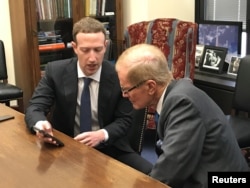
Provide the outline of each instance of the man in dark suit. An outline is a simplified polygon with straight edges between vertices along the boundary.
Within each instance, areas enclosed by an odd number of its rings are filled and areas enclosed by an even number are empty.
[[[135,109],[142,109],[148,106],[156,110],[159,115],[159,119],[157,127],[157,133],[160,140],[160,146],[161,152],[157,161],[150,173],[151,176],[175,188],[188,188],[207,187],[208,179],[208,172],[216,172],[225,171],[223,172],[249,171],[249,168],[242,154],[235,137],[230,127],[224,114],[211,98],[192,84],[191,80],[187,79],[174,80],[171,71],[169,71],[167,61],[164,55],[159,48],[148,44],[140,44],[127,49],[119,58],[116,64],[116,68],[124,96],[131,101]]]
[[[103,59],[107,45],[106,32],[102,23],[90,17],[86,17],[74,24],[72,46],[77,58],[55,61],[46,65],[45,76],[42,78],[34,92],[26,112],[25,119],[28,127],[34,134],[33,126],[43,130],[52,135],[54,128],[72,137],[79,142],[88,146],[93,147],[106,154],[132,167],[145,173],[149,173],[151,169],[152,165],[132,149],[127,138],[127,134],[131,126],[132,118],[132,106],[130,102],[122,97],[118,77],[113,65]],[[91,78],[91,82],[89,86],[91,106],[91,131],[80,132],[80,118],[81,96],[84,86],[83,78]],[[35,132],[42,141],[54,144],[50,138],[43,137],[39,132]],[[51,121],[47,121],[48,113],[51,117]],[[51,107],[53,107],[53,111],[49,114]]]

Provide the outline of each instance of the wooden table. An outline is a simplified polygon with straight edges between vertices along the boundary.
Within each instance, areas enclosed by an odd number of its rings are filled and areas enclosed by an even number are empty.
[[[66,135],[54,130],[54,135],[64,142],[65,146],[60,148],[53,147],[46,145],[40,143],[35,136],[30,133],[26,128],[24,120],[24,115],[10,108],[0,104],[0,116],[5,115],[15,115],[14,119],[5,121],[0,123],[0,187],[16,188],[40,188],[38,187],[47,188],[61,188],[65,187],[70,188],[86,188],[138,188],[159,188],[168,187],[168,186],[128,166],[105,155],[94,149],[79,143]]]

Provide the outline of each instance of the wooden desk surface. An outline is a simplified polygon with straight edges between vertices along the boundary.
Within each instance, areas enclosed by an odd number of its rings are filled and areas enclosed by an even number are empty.
[[[17,188],[23,187],[28,188],[40,187],[45,188],[49,187],[57,188],[70,187],[75,188],[79,187],[94,188],[158,188],[169,187],[164,184],[109,157],[101,153],[94,149],[81,144],[69,137],[57,131],[54,132],[54,135],[64,142],[65,146],[61,148],[51,147],[46,145],[40,144],[36,137],[27,130],[24,120],[24,115],[12,109],[0,104],[0,116],[5,115],[14,115],[15,119],[0,122],[0,175],[1,179],[0,183],[0,187]]]

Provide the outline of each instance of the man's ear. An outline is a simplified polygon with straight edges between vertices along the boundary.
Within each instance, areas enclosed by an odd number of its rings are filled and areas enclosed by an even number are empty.
[[[108,42],[110,42],[106,39],[104,43],[105,48],[107,48]]]
[[[73,49],[76,54],[77,52],[76,53],[77,46],[76,42],[72,41],[71,44]]]
[[[71,44],[73,48],[76,48],[77,44],[73,41],[71,41]]]
[[[155,81],[153,80],[147,80],[146,83],[148,86],[149,90],[149,94],[151,95],[155,93],[156,89],[156,85],[157,85]]]

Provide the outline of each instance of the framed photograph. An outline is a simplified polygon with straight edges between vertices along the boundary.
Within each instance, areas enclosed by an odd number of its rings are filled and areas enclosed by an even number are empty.
[[[201,60],[203,52],[204,46],[205,45],[201,45],[197,44],[196,46],[195,59],[195,67],[199,67]]]
[[[227,54],[227,48],[221,47],[209,46],[205,45],[204,48],[202,58],[200,64],[200,68],[201,70],[208,71],[216,73],[222,73],[224,62],[225,64],[225,58]]]
[[[229,64],[227,73],[233,75],[235,75],[236,77],[237,74],[241,59],[242,58],[235,56],[233,56],[232,55],[231,60]]]

